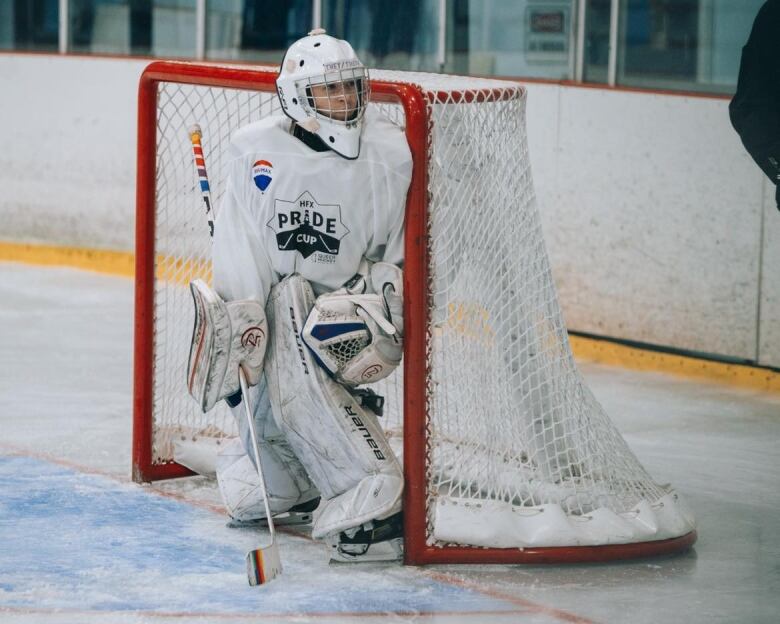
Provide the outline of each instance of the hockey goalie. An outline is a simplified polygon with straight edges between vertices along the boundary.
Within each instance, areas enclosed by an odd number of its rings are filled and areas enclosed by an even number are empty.
[[[249,402],[272,514],[315,510],[311,536],[329,544],[332,558],[344,561],[393,560],[402,555],[401,505],[404,474],[377,421],[382,399],[364,387],[389,375],[400,364],[403,347],[403,242],[405,202],[411,176],[411,155],[402,130],[368,108],[369,74],[349,44],[316,30],[293,44],[286,52],[276,84],[283,113],[246,126],[235,134],[229,148],[227,187],[215,221],[213,252],[213,289],[198,280],[191,285],[196,308],[196,322],[188,370],[189,390],[205,412],[222,399],[231,404],[241,437],[218,458],[217,481],[228,512],[236,523],[262,519],[265,512],[257,481],[249,429],[242,402]],[[239,391],[239,365],[251,387],[246,397]]]

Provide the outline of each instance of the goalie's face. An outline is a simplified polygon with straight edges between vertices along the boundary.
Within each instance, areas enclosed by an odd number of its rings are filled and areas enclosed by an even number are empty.
[[[366,71],[362,66],[350,69],[331,72],[321,76],[317,79],[310,80],[307,91],[309,105],[318,116],[351,125],[362,118],[368,98],[368,76]]]
[[[319,113],[334,120],[346,122],[356,120],[360,101],[358,80],[349,80],[316,85],[312,85],[311,90],[312,94],[313,108]]]

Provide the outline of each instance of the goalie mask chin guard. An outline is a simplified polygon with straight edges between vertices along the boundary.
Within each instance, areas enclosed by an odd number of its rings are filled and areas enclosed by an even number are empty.
[[[370,92],[368,71],[359,59],[348,42],[326,35],[324,30],[318,29],[291,45],[284,58],[276,83],[278,96],[285,114],[306,130],[319,136],[326,145],[340,155],[348,159],[354,159],[359,156],[361,131]]]

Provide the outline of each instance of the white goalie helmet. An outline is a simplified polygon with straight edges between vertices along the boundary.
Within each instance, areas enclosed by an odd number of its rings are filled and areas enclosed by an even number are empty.
[[[323,29],[310,31],[309,36],[296,41],[286,52],[276,84],[283,111],[304,129],[319,136],[327,146],[345,158],[354,159],[359,156],[362,125],[369,94],[369,73],[348,42],[327,35]]]

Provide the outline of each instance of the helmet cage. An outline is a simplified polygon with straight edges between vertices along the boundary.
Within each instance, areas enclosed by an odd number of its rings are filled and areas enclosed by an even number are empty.
[[[309,77],[296,81],[296,88],[301,106],[307,113],[321,120],[341,125],[349,128],[358,126],[363,119],[370,94],[370,84],[368,70],[361,65],[356,67],[335,70],[316,76]],[[356,102],[354,107],[347,107],[347,100],[353,88]],[[312,87],[325,87],[325,95],[315,97]]]

